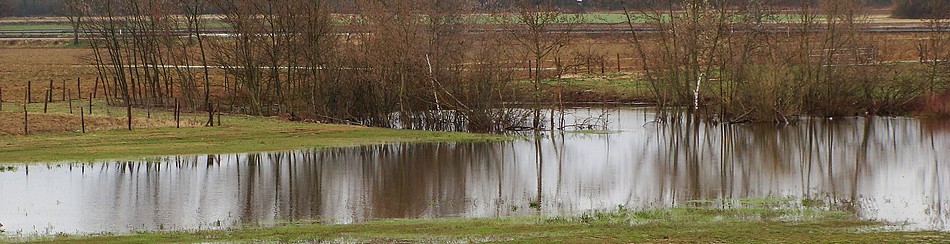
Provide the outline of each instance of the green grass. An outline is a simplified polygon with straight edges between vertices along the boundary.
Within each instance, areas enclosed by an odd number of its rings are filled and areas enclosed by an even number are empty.
[[[39,242],[72,243],[145,243],[162,242],[191,243],[195,242],[270,241],[292,242],[297,241],[400,242],[560,242],[564,243],[697,242],[783,242],[787,243],[818,242],[836,243],[934,242],[950,240],[950,233],[934,231],[900,231],[886,230],[886,223],[855,219],[851,213],[813,208],[797,207],[783,203],[784,199],[766,199],[767,204],[740,201],[737,205],[726,208],[707,206],[679,207],[655,210],[633,211],[622,208],[608,211],[601,211],[570,217],[526,217],[470,219],[458,218],[436,219],[403,219],[381,220],[345,225],[324,225],[309,223],[300,223],[268,228],[238,228],[230,230],[137,233],[126,235],[109,234],[85,236],[64,235],[31,240]]]
[[[563,85],[569,85],[584,89],[608,90],[634,93],[644,89],[649,89],[649,83],[638,78],[633,77],[633,75],[625,73],[609,73],[602,75],[584,75],[562,78],[560,81],[557,79],[546,79],[541,81],[545,84],[555,85],[559,82]]]
[[[131,131],[123,129],[96,131],[83,134],[76,132],[53,132],[32,134],[27,136],[0,136],[0,162],[17,163],[72,161],[90,161],[104,159],[131,159],[151,156],[193,154],[210,154],[273,151],[305,148],[342,147],[368,144],[414,142],[457,142],[506,140],[511,138],[499,135],[386,129],[344,125],[295,122],[274,118],[234,115],[222,115],[222,127],[208,127],[198,126],[183,128],[166,127],[138,128]],[[182,114],[183,124],[200,124],[203,114]],[[50,105],[50,113],[66,114],[69,108],[60,103]],[[31,114],[42,113],[42,104],[32,104],[28,108]],[[152,111],[153,118],[172,118],[172,113]],[[111,116],[123,117],[125,112],[120,108],[111,108]],[[146,110],[136,109],[133,118],[146,118]],[[100,116],[104,111],[101,102],[94,105],[94,112]],[[4,111],[14,108],[14,104],[8,102],[4,107]],[[31,123],[41,123],[37,118]],[[0,116],[10,116],[9,112]]]
[[[561,87],[562,99],[566,102],[628,102],[651,101],[652,93],[652,89],[649,83],[636,77],[636,74],[622,73],[609,73],[601,75],[599,74],[582,75],[566,77],[559,80],[555,78],[542,80],[542,87],[547,93],[556,94],[559,84]],[[532,80],[524,80],[516,84],[530,88]]]
[[[22,31],[45,30],[72,30],[72,26],[68,24],[61,24],[53,23],[49,24],[45,23],[15,23],[11,24],[0,24],[0,31]]]

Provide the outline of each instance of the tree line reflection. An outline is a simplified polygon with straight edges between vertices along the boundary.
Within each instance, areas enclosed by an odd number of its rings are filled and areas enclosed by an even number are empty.
[[[237,225],[271,225],[291,221],[315,221],[327,223],[349,223],[382,218],[489,217],[542,214],[547,215],[575,214],[594,209],[609,209],[622,205],[629,209],[647,209],[699,203],[693,201],[789,196],[826,202],[828,207],[851,211],[863,217],[893,221],[905,221],[918,228],[947,229],[950,144],[950,122],[892,118],[859,118],[833,121],[814,119],[786,126],[767,124],[729,125],[688,122],[653,123],[648,110],[616,109],[609,133],[541,132],[525,140],[496,143],[389,144],[345,148],[242,154],[175,156],[135,161],[18,166],[15,171],[0,172],[0,195],[24,197],[2,200],[0,218],[10,231],[42,232],[47,226],[61,232],[91,232],[143,230],[224,228]]]

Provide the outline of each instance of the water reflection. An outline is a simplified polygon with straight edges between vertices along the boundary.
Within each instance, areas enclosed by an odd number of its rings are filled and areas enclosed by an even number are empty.
[[[543,133],[533,139],[500,143],[397,144],[335,149],[251,154],[164,157],[146,161],[20,166],[0,169],[0,220],[9,232],[49,234],[58,233],[122,232],[140,230],[225,228],[237,225],[272,225],[288,221],[312,220],[328,223],[348,223],[380,218],[483,217],[537,214],[570,214],[622,205],[635,209],[682,205],[698,199],[728,199],[773,196],[794,196],[828,201],[831,207],[853,211],[865,218],[907,222],[912,228],[948,229],[950,188],[950,122],[891,118],[828,120],[810,120],[789,126],[763,125],[651,124],[653,114],[645,109],[610,110],[609,133]],[[567,120],[578,120],[602,110],[576,110]]]

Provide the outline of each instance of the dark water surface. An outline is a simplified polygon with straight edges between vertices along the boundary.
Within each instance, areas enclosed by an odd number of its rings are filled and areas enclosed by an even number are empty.
[[[269,226],[283,222],[312,220],[328,223],[349,223],[382,218],[489,217],[535,214],[540,191],[540,211],[546,215],[570,215],[598,209],[612,209],[621,205],[634,210],[690,204],[689,200],[757,198],[773,196],[817,199],[834,208],[852,211],[865,218],[907,223],[906,228],[949,230],[950,217],[950,121],[897,118],[863,118],[803,121],[786,127],[772,124],[734,125],[663,125],[652,122],[654,114],[647,109],[625,108],[608,110],[606,115],[602,109],[576,110],[565,123],[603,124],[604,120],[581,120],[591,115],[606,119],[610,133],[545,133],[544,138],[495,143],[400,144],[267,153],[162,157],[144,161],[27,165],[4,165],[0,170],[0,221],[8,233],[29,234],[120,232],[155,230],[210,229],[249,225]]]

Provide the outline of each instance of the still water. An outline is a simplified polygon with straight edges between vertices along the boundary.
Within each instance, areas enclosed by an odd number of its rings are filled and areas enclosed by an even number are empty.
[[[328,223],[348,223],[384,218],[485,217],[541,214],[548,215],[571,215],[599,209],[646,209],[691,204],[691,200],[756,198],[773,196],[815,199],[826,202],[830,207],[851,211],[861,217],[903,223],[905,228],[950,230],[950,121],[891,118],[812,119],[785,126],[770,124],[718,125],[653,124],[655,114],[648,109],[630,108],[598,109],[573,109],[564,123],[607,126],[604,132],[545,133],[539,138],[493,143],[395,144],[342,148],[242,154],[171,156],[138,161],[111,161],[92,163],[57,163],[38,165],[4,165],[0,173],[0,221],[8,233],[27,235],[229,228],[235,226],[269,226],[284,222],[313,221]]]

